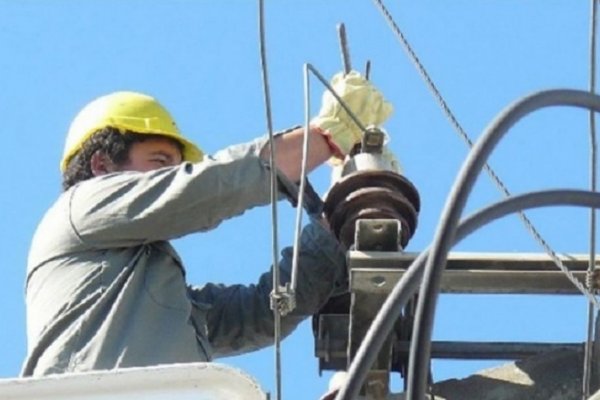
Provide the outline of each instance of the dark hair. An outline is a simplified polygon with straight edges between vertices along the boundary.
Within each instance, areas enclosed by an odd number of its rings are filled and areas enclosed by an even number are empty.
[[[137,142],[143,142],[153,135],[140,134],[128,131],[122,134],[118,129],[110,127],[106,127],[93,134],[83,145],[81,149],[69,162],[63,176],[62,186],[65,191],[78,182],[92,178],[94,176],[91,170],[91,158],[97,151],[101,151],[108,159],[109,161],[118,166],[125,164],[129,159],[129,151],[132,145]],[[182,145],[177,141],[172,141],[178,145],[182,151]]]

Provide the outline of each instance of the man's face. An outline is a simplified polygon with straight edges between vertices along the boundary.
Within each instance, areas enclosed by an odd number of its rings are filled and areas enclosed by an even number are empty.
[[[151,137],[141,142],[136,142],[132,144],[129,153],[129,160],[123,164],[116,167],[115,171],[135,171],[144,172],[157,169],[164,167],[177,165],[182,162],[182,156],[180,148],[173,140],[167,138],[156,136],[158,137]]]

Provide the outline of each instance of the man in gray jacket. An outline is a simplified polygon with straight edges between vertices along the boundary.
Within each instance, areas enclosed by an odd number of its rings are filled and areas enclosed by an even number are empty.
[[[268,203],[270,198],[269,146],[266,138],[230,147],[209,157],[181,134],[168,111],[152,97],[134,92],[117,92],[96,99],[85,107],[74,120],[69,131],[61,164],[64,191],[40,223],[32,241],[28,262],[26,289],[28,352],[22,371],[22,376],[39,376],[58,373],[210,360],[215,357],[245,352],[269,345],[273,336],[273,316],[270,307],[271,273],[264,273],[255,286],[209,284],[197,288],[186,283],[183,263],[168,241],[188,234],[212,229],[225,219],[241,214],[247,209]],[[301,240],[296,310],[282,319],[282,334],[288,334],[306,317],[318,311],[334,290],[345,284],[344,252],[321,224],[313,223],[304,228]],[[310,171],[329,159],[338,160],[346,155],[362,134],[330,94],[324,93],[321,112],[310,124],[308,167]],[[391,107],[374,87],[359,75],[353,73],[335,76],[332,85],[364,124],[380,124],[391,114]],[[278,173],[293,181],[299,180],[303,129],[298,127],[276,137],[275,161]],[[282,251],[281,269],[284,281],[289,280],[292,250],[288,248]]]

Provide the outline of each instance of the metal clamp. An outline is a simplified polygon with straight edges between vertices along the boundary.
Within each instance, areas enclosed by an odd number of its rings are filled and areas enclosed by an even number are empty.
[[[270,294],[270,306],[271,310],[277,309],[280,315],[285,316],[292,312],[296,306],[296,298],[295,293],[291,289],[289,283],[286,283],[285,286],[281,287],[277,290],[273,290]]]

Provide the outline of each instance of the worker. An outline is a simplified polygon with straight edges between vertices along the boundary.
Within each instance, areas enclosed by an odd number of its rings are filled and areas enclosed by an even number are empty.
[[[115,92],[96,99],[82,109],[70,125],[60,166],[64,190],[42,219],[33,237],[28,259],[26,289],[28,351],[21,376],[30,376],[176,363],[209,361],[217,357],[247,352],[269,345],[273,339],[273,313],[270,307],[272,284],[271,272],[264,273],[254,286],[209,284],[194,287],[185,282],[185,266],[169,241],[182,236],[215,228],[222,221],[270,201],[270,146],[267,137],[229,147],[209,157],[180,132],[169,112],[155,98],[136,92]],[[301,238],[296,309],[282,319],[282,333],[287,336],[302,320],[318,311],[331,294],[346,285],[344,252],[325,226],[316,220],[304,227]],[[361,131],[329,92],[325,90],[319,114],[311,120],[309,134],[308,171],[328,161],[343,158],[361,137]],[[391,113],[391,106],[374,86],[356,72],[335,75],[331,85],[364,124],[382,124]],[[304,128],[294,128],[276,136],[274,157],[277,173],[292,181],[299,181]],[[285,248],[280,263],[283,283],[290,280],[292,250]],[[191,268],[209,268],[205,264]]]

